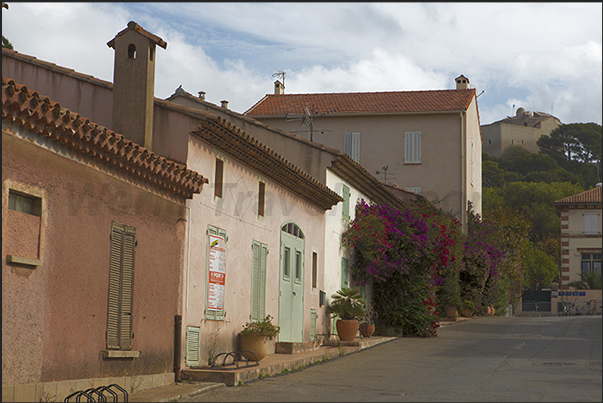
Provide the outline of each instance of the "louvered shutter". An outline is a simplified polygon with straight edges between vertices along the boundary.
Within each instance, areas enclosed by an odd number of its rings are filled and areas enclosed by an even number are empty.
[[[421,132],[405,132],[405,163],[421,163]]]
[[[310,315],[310,341],[315,341],[317,336],[317,314],[316,310],[311,310]]]
[[[253,241],[252,249],[253,253],[252,272],[251,297],[251,322],[260,320],[259,314],[260,304],[259,298],[260,270],[260,258],[261,246],[257,241]]]
[[[126,350],[132,348],[132,316],[134,263],[136,236],[134,227],[113,222],[111,231],[110,244],[109,293],[108,300],[107,349],[119,349]]]
[[[123,242],[123,230],[113,225],[110,238],[110,258],[109,281],[108,311],[107,336],[107,349],[119,349],[119,326],[120,314],[121,274],[122,259],[121,246]]]
[[[344,133],[344,152],[351,157],[354,161],[359,162],[360,156],[360,133],[354,132],[350,133]]]
[[[254,240],[252,247],[253,253],[252,281],[251,300],[251,321],[262,320],[265,316],[265,304],[266,282],[266,270],[267,246]]]
[[[132,325],[133,291],[134,263],[135,233],[131,228],[125,228],[123,247],[122,282],[122,288],[120,320],[120,348],[128,350],[132,348]]]
[[[266,284],[267,258],[268,250],[267,245],[263,244],[262,243],[260,253],[260,270],[259,293],[259,315],[260,319],[265,318],[266,314],[265,310]]]
[[[343,200],[344,198],[342,209],[342,215],[344,219],[349,220],[350,217],[349,214],[350,199],[351,193],[349,187],[345,185],[343,185],[342,194]]]
[[[187,326],[186,337],[186,365],[190,367],[200,367],[200,327],[195,327]]]

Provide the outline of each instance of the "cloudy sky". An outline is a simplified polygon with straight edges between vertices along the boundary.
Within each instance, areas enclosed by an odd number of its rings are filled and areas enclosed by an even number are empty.
[[[155,96],[167,99],[180,85],[193,95],[205,90],[207,100],[216,104],[228,99],[230,109],[243,113],[266,94],[273,93],[274,73],[285,71],[285,93],[358,92],[453,89],[456,76],[464,74],[481,94],[478,100],[481,124],[488,124],[512,115],[517,108],[554,114],[564,123],[589,122],[602,123],[602,3],[216,3],[8,3],[9,9],[2,9],[2,32],[18,52],[109,81],[113,78],[113,50],[105,45],[132,20],[168,43],[167,50],[157,48]]]

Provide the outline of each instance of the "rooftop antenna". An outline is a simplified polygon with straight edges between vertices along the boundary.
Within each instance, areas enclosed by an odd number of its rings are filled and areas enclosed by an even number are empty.
[[[314,142],[313,141],[314,129],[314,120],[319,117],[326,114],[321,112],[316,112],[314,107],[310,108],[306,106],[304,109],[304,113],[300,115],[292,114],[287,113],[285,117],[286,121],[297,121],[297,120],[301,121],[300,124],[304,124],[309,126],[310,136],[310,141]],[[321,130],[322,133],[329,130]]]
[[[273,74],[272,73],[272,77],[278,78],[279,76],[282,80],[283,87],[284,85],[285,87],[285,82],[286,72],[278,70],[277,71],[277,72]]]
[[[387,184],[388,175],[393,175],[392,174],[388,174],[387,169],[388,171],[388,166],[386,165],[384,166],[382,166],[382,168],[383,172],[377,171],[376,172],[377,175],[383,175],[383,182]],[[391,176],[390,177],[390,179],[395,179],[395,177]]]

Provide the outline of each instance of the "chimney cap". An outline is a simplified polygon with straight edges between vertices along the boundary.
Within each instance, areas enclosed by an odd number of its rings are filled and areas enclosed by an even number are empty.
[[[221,103],[221,107],[226,108],[228,108],[228,101],[226,100],[222,100]]]
[[[111,48],[115,49],[115,40],[129,31],[133,30],[146,37],[152,42],[161,47],[165,49],[167,48],[167,44],[164,40],[157,36],[147,31],[135,22],[134,21],[130,21],[125,29],[121,31],[110,41],[106,44]]]

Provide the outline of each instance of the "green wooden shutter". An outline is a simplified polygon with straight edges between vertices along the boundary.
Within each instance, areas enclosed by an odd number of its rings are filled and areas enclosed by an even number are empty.
[[[186,335],[186,365],[190,367],[199,367],[201,358],[200,355],[200,327],[195,327],[187,326]]]
[[[257,321],[265,318],[266,271],[266,263],[268,250],[266,245],[256,241],[253,241],[252,249],[253,253],[252,281],[251,298],[251,321]]]
[[[132,349],[132,314],[133,298],[134,252],[136,241],[135,227],[133,227],[113,222],[111,230],[110,247],[109,290],[108,302],[107,343],[107,349]]]
[[[318,317],[316,310],[311,310],[310,313],[310,341],[315,341],[317,337],[317,315]]]
[[[347,258],[342,257],[341,264],[341,287],[344,287],[349,288],[349,262]]]
[[[215,235],[220,236],[227,240],[227,234],[225,230],[212,226],[208,226],[207,237],[207,249],[206,272],[206,307],[209,293],[209,235]],[[225,307],[226,299],[226,285],[225,283],[224,304],[224,309],[221,311],[205,310],[205,318],[208,320],[214,320],[221,321],[225,319],[226,313]]]
[[[349,213],[350,199],[351,193],[349,187],[345,185],[343,185],[342,194],[343,200],[342,215],[344,219],[349,220],[350,218]]]

